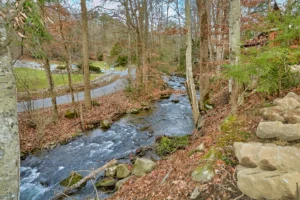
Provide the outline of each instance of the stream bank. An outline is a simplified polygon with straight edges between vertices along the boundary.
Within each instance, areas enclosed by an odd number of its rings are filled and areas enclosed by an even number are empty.
[[[53,197],[54,192],[61,189],[58,183],[73,171],[82,172],[82,176],[88,174],[87,170],[91,170],[97,168],[113,158],[120,159],[128,163],[127,157],[141,147],[147,146],[155,141],[155,137],[163,135],[174,136],[189,135],[192,131],[194,126],[188,97],[184,94],[172,94],[170,98],[162,99],[155,103],[152,109],[142,111],[138,114],[127,114],[112,125],[110,129],[106,130],[96,129],[79,137],[65,145],[59,145],[49,151],[43,151],[35,155],[29,155],[26,159],[22,161],[21,174],[21,200],[46,199]],[[74,198],[79,199],[96,196],[92,184],[88,183],[84,188],[79,191]],[[183,78],[173,77],[166,80],[170,87],[176,90],[185,90]],[[126,105],[123,98],[117,106]],[[108,194],[99,192],[101,197],[107,197]],[[175,98],[177,103],[172,102]]]

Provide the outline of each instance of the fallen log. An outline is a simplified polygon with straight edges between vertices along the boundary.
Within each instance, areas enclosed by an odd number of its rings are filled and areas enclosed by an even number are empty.
[[[81,180],[77,183],[66,189],[61,193],[60,193],[51,199],[54,200],[56,200],[60,198],[65,195],[67,195],[73,190],[79,187],[86,182],[91,179],[95,176],[101,172],[105,170],[105,169],[117,164],[117,160],[114,159],[112,160],[101,167],[94,171],[88,175],[86,176]]]

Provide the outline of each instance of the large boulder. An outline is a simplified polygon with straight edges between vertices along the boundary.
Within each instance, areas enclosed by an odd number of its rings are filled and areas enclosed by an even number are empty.
[[[238,178],[237,184],[238,188],[245,194],[253,199],[268,199],[272,200],[279,199],[297,199],[297,183],[300,183],[300,172],[292,170],[288,170],[280,171],[282,170],[270,171],[265,171],[259,168],[245,168],[239,170],[237,174],[237,180]]]
[[[300,108],[300,102],[294,98],[292,97],[285,97],[287,98],[278,99],[274,100],[274,104],[281,107],[286,111],[293,110],[297,108]]]
[[[260,112],[264,118],[265,119],[269,121],[279,121],[284,122],[285,120],[281,115],[283,112],[284,111],[282,107],[278,106],[275,106],[273,107],[262,108],[260,111]]]
[[[72,119],[77,118],[75,117],[79,117],[78,116],[77,112],[73,109],[69,109],[71,110],[67,110],[65,114],[65,118]]]
[[[300,149],[293,147],[288,146],[284,147],[273,144],[251,143],[242,143],[238,142],[234,144],[235,154],[241,165],[245,167],[251,168],[255,168],[257,167],[264,170],[271,171],[288,169],[300,171]]]
[[[298,95],[292,92],[290,92],[283,98],[295,98],[299,103],[300,101],[300,95]]]
[[[292,124],[298,124],[296,123],[300,124],[300,108],[297,108],[297,109],[286,112],[283,116],[284,118],[287,122],[287,123]]]
[[[121,164],[117,166],[116,175],[118,179],[122,179],[128,177],[130,174],[131,173],[128,169],[127,165],[125,164]]]
[[[281,122],[260,122],[257,128],[256,134],[259,138],[266,139],[275,138],[280,139],[286,141],[292,141],[300,139],[300,124],[284,124]]]
[[[156,164],[151,160],[144,158],[137,158],[134,164],[132,174],[133,174],[139,177],[142,176],[143,176],[147,173],[151,172],[154,168]]]

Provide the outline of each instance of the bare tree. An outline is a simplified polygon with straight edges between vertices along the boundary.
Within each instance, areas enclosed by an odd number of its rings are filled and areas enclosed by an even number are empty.
[[[187,39],[186,56],[186,71],[187,85],[187,89],[192,108],[193,116],[195,124],[197,124],[200,115],[199,110],[197,99],[196,92],[193,75],[192,66],[192,44],[191,25],[191,17],[190,0],[185,0],[186,23],[187,36],[186,41]]]
[[[82,43],[83,63],[83,67],[84,75],[83,73],[84,79],[84,104],[86,109],[91,109],[92,107],[90,89],[90,80],[89,61],[89,49],[88,44],[89,46],[88,37],[88,20],[87,13],[86,2],[85,0],[81,0],[81,10],[82,30]]]
[[[241,13],[240,0],[230,0],[229,21],[229,40],[230,60],[230,64],[234,65],[238,65],[239,64],[240,52],[240,23]],[[231,103],[232,107],[236,107],[238,99],[240,90],[240,87],[237,82],[236,83],[233,79],[229,79],[229,92],[232,94],[230,95]]]

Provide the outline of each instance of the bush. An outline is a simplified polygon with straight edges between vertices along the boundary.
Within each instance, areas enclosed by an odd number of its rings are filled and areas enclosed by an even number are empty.
[[[103,54],[104,53],[98,55],[98,61],[103,61],[104,57]]]
[[[57,66],[56,69],[61,70],[65,70],[66,68],[66,66]]]
[[[101,73],[101,69],[99,67],[93,66],[91,62],[89,64],[89,70],[93,72],[100,73]],[[80,70],[82,70],[82,63],[78,63],[80,64],[77,64],[77,68]]]
[[[123,56],[119,55],[116,61],[117,62],[117,66],[123,66],[123,67],[127,65],[128,63],[128,56]]]

